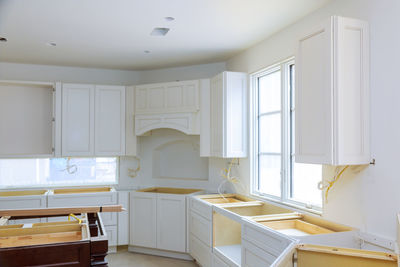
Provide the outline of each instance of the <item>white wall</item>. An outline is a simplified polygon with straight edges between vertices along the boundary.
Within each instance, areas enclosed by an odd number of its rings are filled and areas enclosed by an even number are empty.
[[[370,23],[371,48],[371,145],[372,155],[376,160],[376,165],[361,171],[349,170],[335,186],[330,194],[329,202],[324,205],[324,217],[342,223],[357,227],[365,231],[391,239],[395,239],[396,229],[396,213],[400,212],[400,180],[398,176],[397,161],[400,144],[400,124],[396,122],[400,112],[400,107],[398,103],[400,96],[398,77],[400,55],[399,51],[400,43],[400,36],[398,27],[400,26],[400,0],[335,0],[330,4],[257,45],[230,59],[227,63],[227,70],[242,71],[250,73],[268,66],[281,60],[294,55],[297,36],[303,31],[308,29],[320,21],[332,15],[338,15],[364,19]],[[242,179],[248,184],[250,175],[249,166],[249,160],[244,160],[240,170]],[[327,169],[325,179],[330,179],[332,175],[332,170]]]

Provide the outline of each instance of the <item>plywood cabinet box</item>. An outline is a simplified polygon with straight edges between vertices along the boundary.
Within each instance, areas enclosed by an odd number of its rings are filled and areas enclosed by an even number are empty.
[[[195,194],[202,190],[165,188],[151,188],[132,192],[130,195],[130,205],[131,227],[130,250],[135,251],[146,252],[152,254],[165,255],[160,252],[147,250],[145,251],[141,248],[156,249],[160,251],[167,251],[181,253],[188,253],[187,244],[187,196]],[[172,256],[180,257],[176,254]]]
[[[211,79],[210,108],[211,127],[210,128],[210,153],[212,157],[229,158],[238,158],[247,157],[247,106],[247,73],[229,72],[225,71]]]
[[[62,87],[62,151],[61,156],[121,156],[125,155],[125,87],[121,86],[110,86],[83,84],[63,84]]]
[[[359,20],[334,16],[307,32],[299,39],[296,57],[296,106],[295,127],[296,139],[295,158],[296,162],[334,165],[355,165],[368,164],[370,160],[369,97],[369,31],[367,23]]]
[[[118,204],[118,194],[113,188],[107,187],[103,187],[101,188],[83,188],[61,189],[57,189],[50,191],[47,197],[47,207],[51,208],[58,207],[65,207],[66,203],[67,203],[69,207],[92,206],[114,205]],[[117,239],[118,235],[117,230],[117,223],[118,213],[102,213],[102,221],[105,227],[109,241],[110,251],[115,251],[117,244]],[[49,221],[57,221],[64,220],[67,218],[51,217],[50,216]]]

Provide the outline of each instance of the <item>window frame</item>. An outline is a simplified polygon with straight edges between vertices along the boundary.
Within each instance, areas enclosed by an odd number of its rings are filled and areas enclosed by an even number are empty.
[[[4,186],[0,185],[0,190],[20,190],[41,189],[45,189],[66,188],[87,187],[94,187],[111,186],[115,186],[119,184],[120,178],[120,157],[115,157],[116,159],[116,178],[114,182],[100,182],[96,183],[74,184],[62,184],[64,183],[56,184],[41,184],[25,186]],[[50,159],[52,158],[44,157],[36,158],[11,158],[14,159]],[[81,157],[75,157],[78,158],[83,158]]]
[[[250,194],[256,197],[293,207],[310,212],[318,214],[322,214],[322,207],[305,203],[292,199],[291,194],[293,171],[293,153],[294,147],[292,147],[293,138],[291,128],[294,124],[292,119],[295,109],[293,108],[294,94],[290,88],[291,77],[290,76],[290,66],[295,64],[294,56],[286,59],[261,70],[250,74],[250,113],[249,111],[250,121]],[[258,191],[259,179],[258,174],[259,150],[259,129],[258,125],[259,115],[259,94],[258,92],[259,78],[277,71],[281,71],[281,88],[285,88],[281,93],[281,192],[281,196],[279,197]],[[322,191],[321,198],[322,200]]]

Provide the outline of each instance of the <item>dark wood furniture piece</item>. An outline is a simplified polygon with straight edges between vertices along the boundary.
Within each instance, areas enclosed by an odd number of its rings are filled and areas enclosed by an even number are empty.
[[[48,209],[26,210],[0,210],[0,267],[21,267],[25,266],[34,267],[55,267],[59,266],[66,267],[109,267],[106,259],[108,248],[108,241],[104,226],[101,219],[100,212],[105,211],[110,212],[123,210],[122,206],[107,206],[103,207],[92,207]],[[68,221],[28,224],[4,225],[8,219],[19,219],[36,218],[58,216],[67,216],[71,214],[78,215],[81,221],[74,219]]]

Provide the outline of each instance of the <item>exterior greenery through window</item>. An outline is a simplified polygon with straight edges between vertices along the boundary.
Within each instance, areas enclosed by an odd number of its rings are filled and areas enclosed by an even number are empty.
[[[290,59],[258,72],[251,75],[252,97],[251,111],[252,117],[252,150],[251,154],[252,170],[252,194],[289,204],[316,210],[320,210],[322,205],[322,193],[317,187],[318,183],[322,178],[322,165],[295,163],[294,148],[294,139],[295,98],[294,77],[295,69],[294,60]]]

